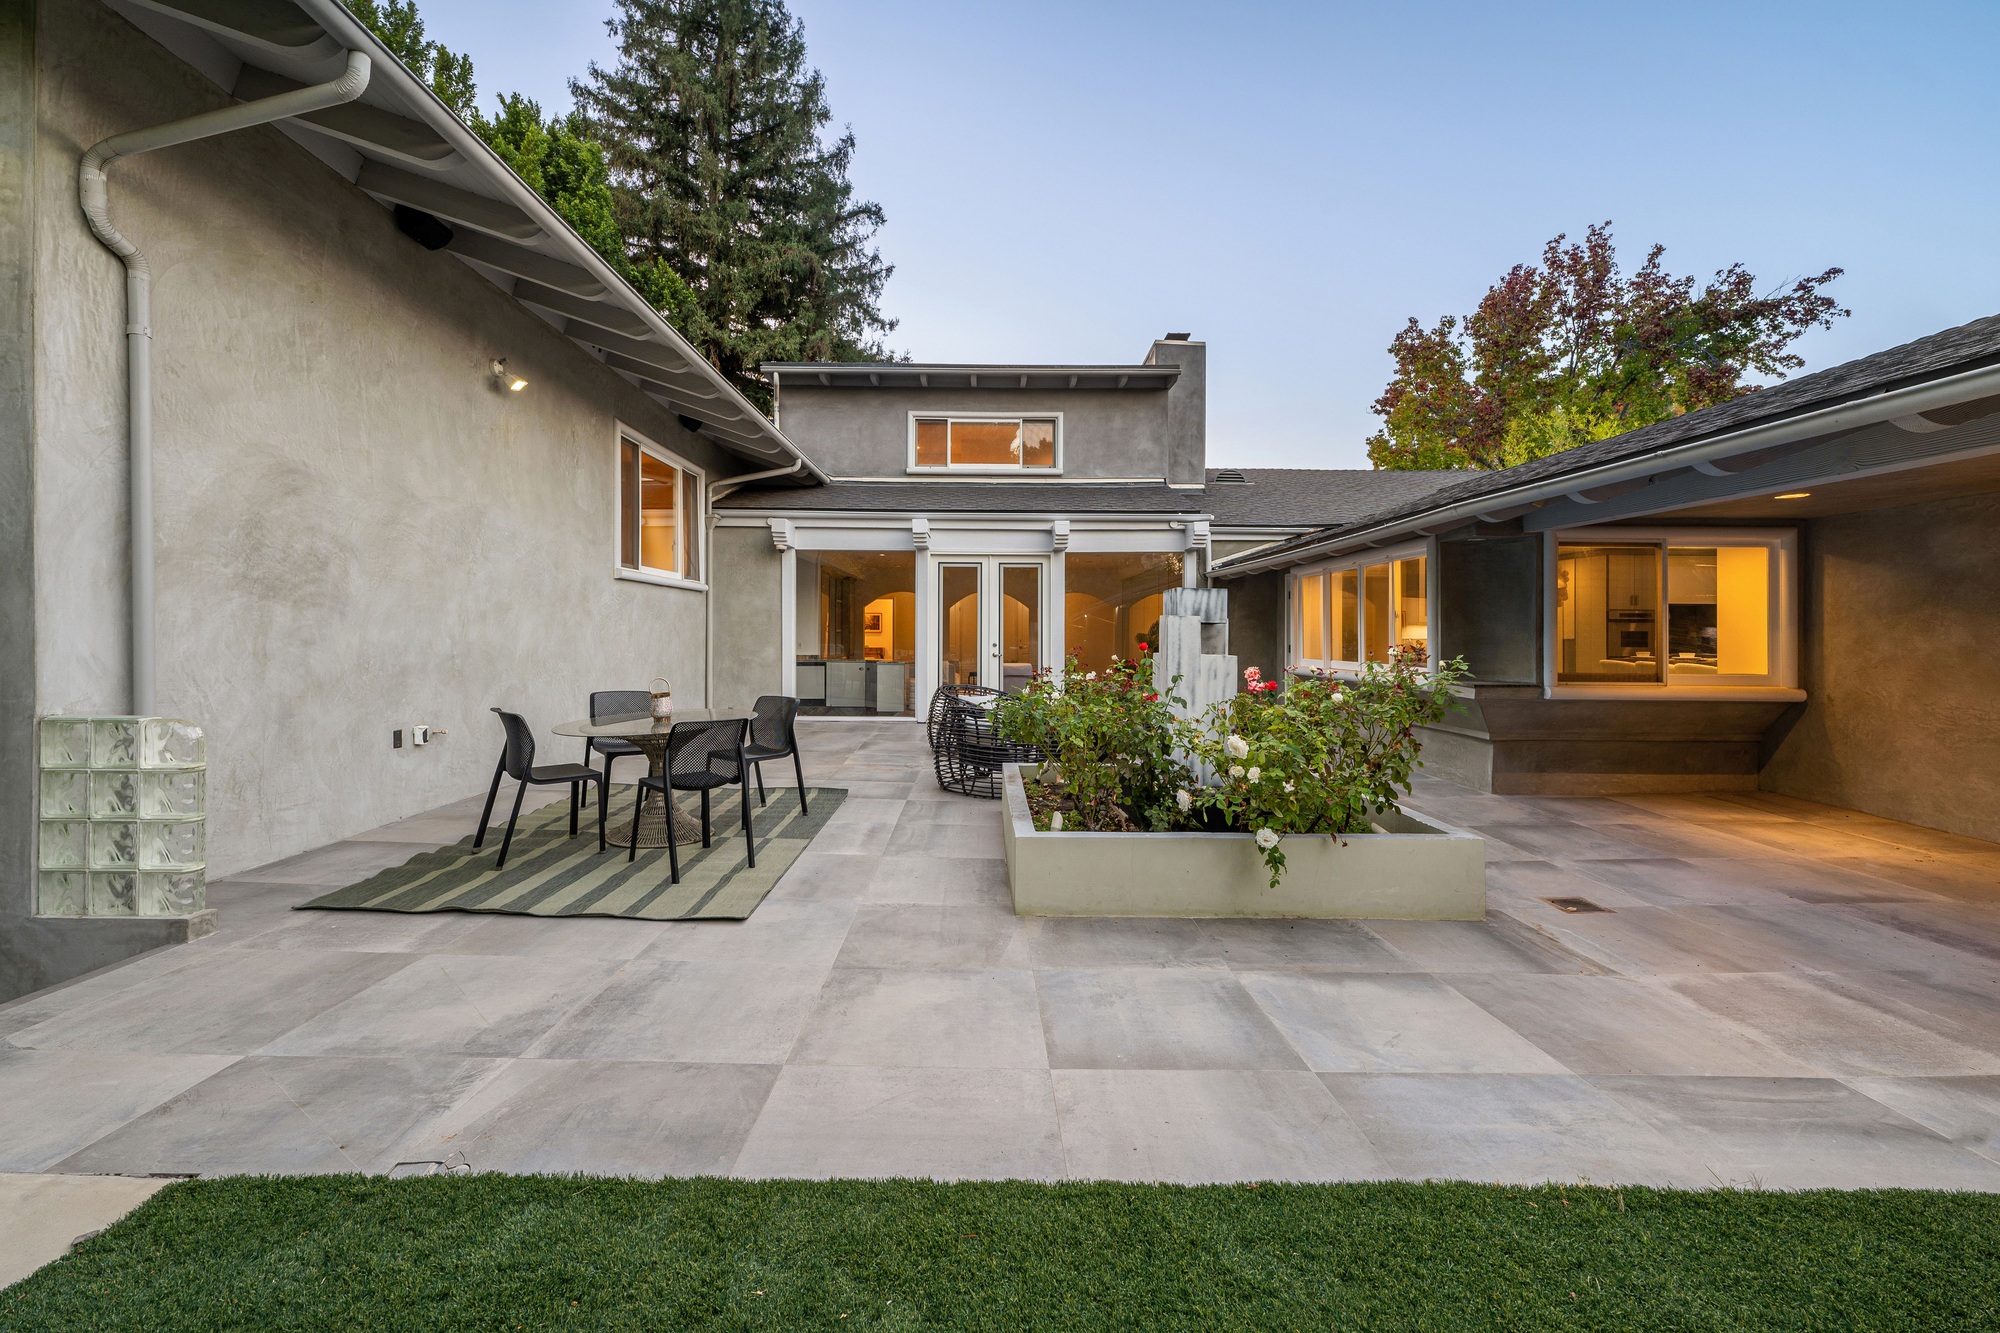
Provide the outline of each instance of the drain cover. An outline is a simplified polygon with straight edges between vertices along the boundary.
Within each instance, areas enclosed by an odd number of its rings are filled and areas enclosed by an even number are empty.
[[[1607,913],[1612,910],[1603,907],[1586,898],[1578,897],[1551,897],[1542,900],[1566,913]]]

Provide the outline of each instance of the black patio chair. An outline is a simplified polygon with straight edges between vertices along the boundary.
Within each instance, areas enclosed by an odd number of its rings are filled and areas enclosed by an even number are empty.
[[[947,683],[939,686],[934,693],[927,712],[927,739],[931,749],[938,750],[942,736],[944,724],[948,713],[947,706],[950,700],[994,696],[1001,692],[993,688],[976,685]]]
[[[597,723],[609,718],[649,714],[651,706],[651,693],[645,690],[593,691],[589,697],[590,722]],[[586,738],[585,764],[589,763],[593,754],[604,755],[603,779],[608,787],[613,759],[620,757],[635,756],[644,758],[644,751],[633,743],[612,737]]]
[[[755,867],[754,834],[748,797],[748,775],[744,752],[748,718],[676,723],[670,731],[663,776],[639,779],[627,861],[636,859],[638,832],[649,790],[659,792],[665,804],[671,882],[679,883],[674,798],[675,791],[699,791],[703,847],[711,847],[710,794],[713,789],[733,783],[743,786],[742,815],[748,866]]]
[[[1004,763],[1040,763],[1045,757],[1037,746],[1005,739],[995,727],[991,710],[967,698],[947,697],[939,744],[935,753],[935,771],[939,785],[944,789],[982,798],[997,799],[1001,796]]]
[[[793,757],[802,813],[809,813],[801,760],[796,737],[796,724],[800,703],[796,698],[772,695],[759,697],[749,727],[749,739],[742,756],[755,772],[760,806],[767,803],[760,762]]]
[[[534,764],[536,746],[531,729],[522,716],[494,707],[505,729],[505,741],[472,847],[481,849],[502,777],[510,776],[520,783],[495,868],[504,869],[527,785],[570,785],[569,836],[573,838],[578,834],[579,796],[584,786],[595,785],[598,796],[598,852],[606,850],[605,823],[607,788],[604,776],[585,764],[557,764],[538,766]]]

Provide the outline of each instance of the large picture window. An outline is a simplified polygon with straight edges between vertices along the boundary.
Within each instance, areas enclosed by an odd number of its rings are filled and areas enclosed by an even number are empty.
[[[623,570],[681,580],[700,580],[700,514],[702,486],[701,474],[649,443],[627,434],[620,439],[618,504],[619,562]]]
[[[1395,649],[1427,661],[1430,652],[1428,561],[1419,550],[1396,556],[1304,571],[1292,580],[1291,658],[1294,669],[1358,672],[1366,663],[1386,663]]]
[[[1787,532],[1622,532],[1600,529],[1562,537],[1556,544],[1551,618],[1555,683],[1560,686],[1640,685],[1676,688],[1712,686],[1789,686],[1782,589],[1789,578],[1791,539]]]
[[[1065,596],[1064,601],[1066,655],[1078,659],[1086,670],[1103,670],[1114,656],[1129,661],[1141,655],[1140,643],[1157,648],[1165,591],[1183,584],[1183,556],[1178,553],[1096,553],[1071,551],[1064,559]]]
[[[969,417],[913,416],[911,428],[911,470],[1040,471],[1055,472],[1059,467],[1061,417]]]
[[[912,715],[917,637],[915,554],[911,551],[801,551],[796,556],[795,642],[797,694],[805,714],[838,716]]]

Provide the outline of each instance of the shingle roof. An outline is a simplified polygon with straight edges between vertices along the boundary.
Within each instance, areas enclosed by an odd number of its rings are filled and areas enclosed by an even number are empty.
[[[1443,487],[1464,480],[1463,472],[1384,471],[1356,469],[1209,469],[1203,503],[1217,526],[1268,527],[1312,527],[1343,526],[1357,518],[1390,506],[1418,500]],[[1243,482],[1217,480],[1223,474],[1243,477]]]
[[[837,511],[925,513],[1146,514],[1199,514],[1207,511],[1203,491],[1171,488],[1163,484],[1091,484],[1048,482],[936,482],[835,482],[821,487],[738,491],[717,500],[718,508],[781,511]]]
[[[1743,397],[1517,466],[1492,472],[1414,474],[1458,478],[1421,495],[1400,499],[1254,553],[1259,562],[1292,547],[1313,545],[1340,531],[1418,519],[1428,513],[1484,495],[1694,443],[1704,439],[2000,362],[2000,315],[1994,315],[1748,394]]]

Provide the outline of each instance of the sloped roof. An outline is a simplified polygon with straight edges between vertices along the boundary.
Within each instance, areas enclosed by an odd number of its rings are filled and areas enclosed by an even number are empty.
[[[703,432],[727,450],[771,468],[801,460],[801,471],[816,479],[823,474],[742,393],[675,330],[356,18],[335,0],[103,0],[113,9],[240,102],[338,78],[351,50],[369,56],[369,82],[357,100],[277,122],[277,127],[386,208],[416,209],[442,221],[449,230],[441,246],[667,409],[700,423]]]
[[[1517,466],[1492,472],[1420,473],[1416,476],[1453,478],[1423,494],[1397,498],[1368,511],[1236,559],[1263,564],[1292,551],[1316,546],[1341,533],[1423,520],[1426,516],[1469,501],[1560,479],[1609,464],[1640,459],[1762,425],[2000,363],[2000,315],[1993,315],[1745,395],[1737,399]]]
[[[1218,526],[1265,527],[1338,527],[1393,505],[1421,499],[1444,487],[1464,480],[1464,473],[1447,471],[1387,471],[1360,469],[1241,468],[1237,469],[1207,468],[1207,488],[1202,494],[1204,507]],[[1242,481],[1219,479],[1241,477]]]

